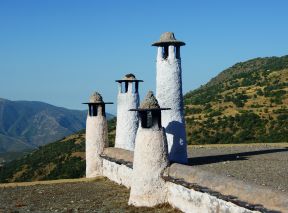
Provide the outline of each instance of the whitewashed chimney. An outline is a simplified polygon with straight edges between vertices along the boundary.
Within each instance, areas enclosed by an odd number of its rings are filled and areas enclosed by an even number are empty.
[[[139,82],[144,82],[141,80],[137,80],[134,74],[126,74],[122,80],[116,80],[119,84],[118,90],[117,105],[117,117],[116,132],[115,147],[133,151],[135,144],[135,140],[138,127],[138,112],[134,111],[135,112],[129,112],[129,109],[135,108],[139,108]]]
[[[160,106],[164,107],[168,106],[171,107],[171,110],[162,112],[162,124],[164,128],[165,126],[168,145],[169,158],[171,162],[183,163],[187,163],[187,146],[185,125],[183,101],[182,82],[182,76],[180,52],[180,47],[186,44],[185,43],[177,40],[172,32],[167,32],[162,34],[159,41],[152,44],[152,46],[158,47],[157,59],[156,66],[156,97],[159,102]]]
[[[95,92],[90,98],[90,102],[83,104],[88,104],[88,113],[86,123],[86,142],[85,146],[86,152],[86,177],[89,178],[100,176],[102,175],[102,167],[103,163],[100,155],[104,150],[105,147],[108,147],[108,132],[106,116],[105,109],[105,104],[113,104],[111,103],[104,103],[102,97],[99,93]]]
[[[166,196],[167,190],[165,186],[165,182],[161,177],[164,170],[169,164],[168,155],[168,150],[165,130],[161,125],[161,110],[165,110],[169,108],[160,108],[158,103],[152,92],[148,92],[147,96],[138,109],[131,109],[131,111],[139,111],[140,123],[137,133],[134,153],[133,168],[131,188],[129,202],[129,204],[136,206],[146,206],[151,207],[166,202]]]

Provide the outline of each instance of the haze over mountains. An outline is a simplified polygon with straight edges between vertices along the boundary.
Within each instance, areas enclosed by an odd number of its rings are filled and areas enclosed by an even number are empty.
[[[39,146],[41,146],[59,139],[67,135],[69,135],[85,128],[86,111],[72,110],[54,106],[46,103],[33,101],[12,101],[4,99],[0,99],[0,152],[20,152],[27,149],[33,149]]]

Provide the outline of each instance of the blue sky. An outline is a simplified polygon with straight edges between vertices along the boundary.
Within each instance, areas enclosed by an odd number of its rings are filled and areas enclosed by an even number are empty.
[[[155,70],[156,48],[151,47],[151,43],[159,39],[162,32],[173,31],[177,39],[187,42],[181,51],[183,74],[183,86],[184,92],[194,89],[205,83],[224,69],[229,67],[238,62],[257,57],[288,55],[288,12],[288,1],[284,0],[217,0],[211,0],[163,1],[159,0],[131,1],[126,0],[118,1],[107,0],[103,1],[91,0],[76,1],[72,0],[0,0],[0,97],[12,100],[35,100],[74,109],[86,109],[80,102],[85,102],[93,91],[100,91],[106,101],[116,101],[117,91],[117,85],[114,80],[122,78],[125,73],[135,73],[137,78],[145,81],[140,87],[142,99],[148,90],[155,90]],[[109,112],[115,113],[116,105],[107,107]]]

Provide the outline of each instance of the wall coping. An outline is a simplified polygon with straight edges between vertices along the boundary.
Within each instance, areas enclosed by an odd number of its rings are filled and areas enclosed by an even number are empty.
[[[218,175],[210,172],[204,171],[196,167],[190,166],[174,163],[164,171],[163,177],[166,181],[170,181],[198,191],[206,192],[211,194],[222,199],[227,200],[243,207],[264,212],[273,210],[275,212],[281,211],[282,212],[288,212],[288,198],[287,194],[276,191],[269,188],[256,185],[241,181],[234,178]]]
[[[134,152],[132,151],[127,150],[119,148],[111,147],[107,148],[105,148],[103,152],[100,156],[105,159],[116,163],[119,164],[123,164],[130,168],[133,168],[133,158]]]
[[[196,167],[175,163],[166,168],[163,174],[163,178],[165,181],[174,183],[199,192],[207,193],[218,198],[248,209],[263,212],[288,212],[288,195],[264,186],[260,186],[242,181],[232,177],[227,177],[200,169]],[[124,165],[130,168],[133,168],[133,153],[135,152],[119,148],[110,147],[105,149],[101,155],[102,158],[113,162],[120,165]]]

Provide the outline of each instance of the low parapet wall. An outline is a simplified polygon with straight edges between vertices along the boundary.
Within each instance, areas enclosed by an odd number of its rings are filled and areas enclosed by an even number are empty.
[[[221,213],[225,212],[230,213],[246,213],[259,212],[257,211],[253,211],[243,207],[237,205],[225,200],[221,199],[206,192],[196,191],[197,190],[187,188],[180,184],[167,181],[166,184],[168,189],[167,198],[168,203],[184,212],[199,213]]]
[[[173,164],[164,171],[163,178],[167,181],[183,187],[192,191],[202,192],[211,196],[227,202],[250,210],[262,212],[288,212],[288,199],[287,195],[273,190],[269,188],[242,182],[242,181],[229,177],[217,175],[213,173],[201,170],[195,167],[178,164]],[[170,190],[171,195],[170,196],[175,197],[175,186],[172,186],[174,190]],[[185,193],[182,193],[183,199],[185,199]],[[227,211],[230,212],[239,212],[237,211]],[[179,205],[178,201],[175,206]],[[210,206],[214,206],[211,202]]]
[[[245,183],[236,179],[214,174],[210,172],[204,171],[192,166],[177,164],[173,164],[164,171],[163,178],[166,182],[167,192],[167,202],[184,212],[197,212],[201,213],[206,212],[231,212],[239,213],[262,212],[288,212],[288,200],[287,195],[272,190],[268,188]],[[103,175],[115,182],[130,188],[132,179],[133,163],[133,152],[117,148],[106,148],[101,156],[103,159]]]
[[[133,152],[131,151],[126,150],[118,148],[111,148],[111,147],[105,149],[101,156],[103,159],[103,175],[113,181],[117,183],[125,186],[130,189],[131,183],[132,172],[133,162]]]

